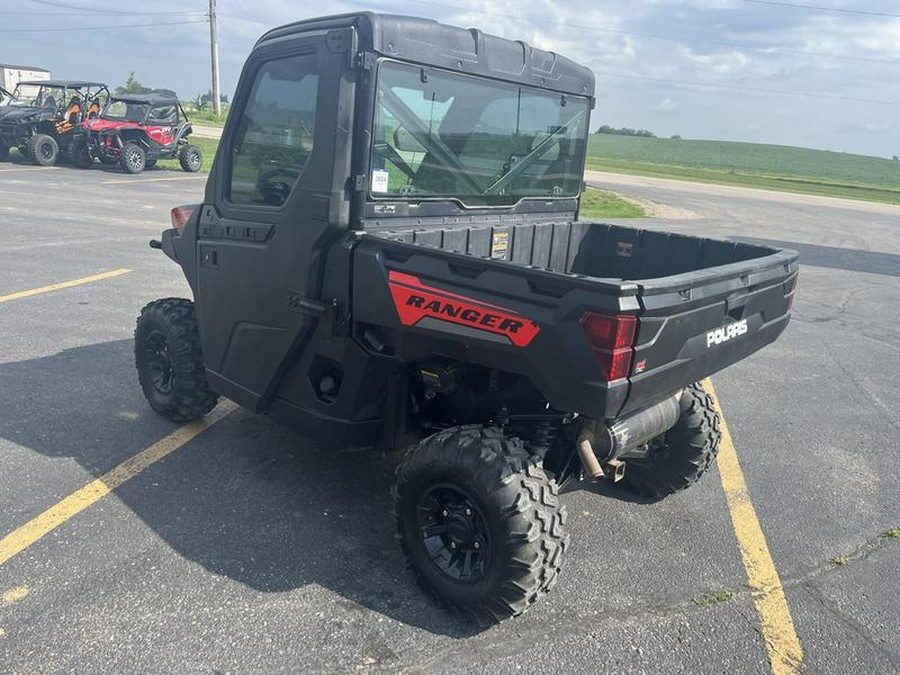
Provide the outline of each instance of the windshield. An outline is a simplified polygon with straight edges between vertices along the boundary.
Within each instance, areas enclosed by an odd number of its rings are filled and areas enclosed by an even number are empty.
[[[370,191],[373,197],[455,198],[469,206],[514,204],[523,197],[574,197],[580,192],[589,105],[588,99],[484,79],[384,61],[379,70]]]
[[[14,100],[9,104],[11,105],[44,108],[55,110],[65,102],[66,90],[64,87],[52,87],[40,85],[26,84],[19,84],[16,88],[13,95]]]
[[[118,100],[111,100],[103,112],[102,117],[109,120],[126,121],[141,123],[146,117],[150,107],[148,104]]]

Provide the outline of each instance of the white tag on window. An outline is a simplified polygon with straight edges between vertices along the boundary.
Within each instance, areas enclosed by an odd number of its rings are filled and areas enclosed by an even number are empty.
[[[371,189],[371,193],[386,193],[389,189],[389,172],[384,170],[373,170],[372,174]]]

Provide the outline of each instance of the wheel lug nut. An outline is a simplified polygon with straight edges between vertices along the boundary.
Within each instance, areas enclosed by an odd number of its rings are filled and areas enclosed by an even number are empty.
[[[450,514],[449,513],[447,509],[443,509],[441,513],[442,517],[446,517]]]
[[[466,516],[470,516],[472,515],[472,511],[470,508],[466,508],[465,511]]]
[[[450,545],[451,548],[454,549],[458,546],[456,544],[455,542],[451,542]]]
[[[475,549],[480,549],[480,543],[476,541],[473,545]]]

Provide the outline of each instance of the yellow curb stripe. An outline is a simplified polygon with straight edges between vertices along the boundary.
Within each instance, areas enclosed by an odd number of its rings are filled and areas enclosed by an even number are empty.
[[[129,269],[119,269],[91,276],[50,285],[30,290],[22,291],[6,295],[0,296],[0,303],[29,297],[49,292],[73,287],[123,275],[133,271]]]
[[[0,566],[38,541],[46,535],[143,471],[180,448],[234,410],[234,405],[226,403],[220,405],[203,419],[187,424],[123,462],[102,476],[62,500],[0,540]]]
[[[720,412],[721,440],[717,462],[733,525],[755,604],[761,623],[762,631],[772,670],[775,675],[799,673],[803,667],[803,650],[796,633],[781,581],[770,552],[760,523],[752,503],[731,435],[721,412],[721,408],[711,380],[707,378],[702,383]]]

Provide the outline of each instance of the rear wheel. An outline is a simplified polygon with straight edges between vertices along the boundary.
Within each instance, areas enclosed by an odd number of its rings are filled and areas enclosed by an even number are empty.
[[[146,165],[146,154],[145,150],[139,143],[133,142],[126,142],[122,148],[119,160],[120,165],[123,171],[130,174],[137,174],[143,171]]]
[[[145,163],[145,169],[150,169],[154,167],[157,163],[158,159],[147,159]]]
[[[36,134],[28,140],[26,146],[28,155],[34,163],[40,166],[51,166],[56,163],[59,153],[59,148],[57,143],[51,136],[44,134]]]
[[[649,498],[661,498],[687,488],[696,483],[709,467],[717,455],[721,437],[719,416],[711,396],[704,390],[701,384],[695,383],[684,390],[680,403],[681,413],[678,421],[656,444],[652,444],[645,458],[627,460],[623,484],[633,492]]]
[[[179,162],[183,170],[189,172],[198,172],[202,166],[202,154],[200,150],[196,145],[188,144],[181,148],[179,152]]]
[[[396,518],[403,550],[421,585],[452,607],[469,615],[483,626],[522,613],[556,584],[569,538],[564,531],[566,512],[559,502],[556,484],[545,474],[538,461],[525,450],[521,439],[505,437],[500,429],[471,426],[446,429],[418,443],[400,467],[394,493]]]
[[[0,161],[5,161],[8,159],[10,151],[10,146],[0,145]]]
[[[151,302],[143,308],[137,322],[135,333],[135,357],[139,380],[145,396],[153,409],[163,417],[176,422],[184,422],[199,419],[215,407],[218,397],[209,389],[197,327],[194,306],[190,300],[169,298]]]

